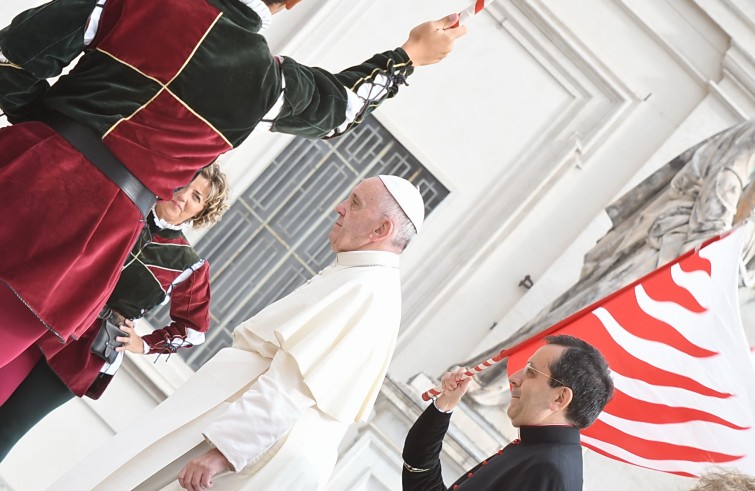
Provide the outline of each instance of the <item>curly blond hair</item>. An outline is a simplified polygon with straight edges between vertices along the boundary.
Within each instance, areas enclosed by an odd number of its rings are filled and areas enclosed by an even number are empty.
[[[210,191],[205,202],[205,207],[193,220],[192,227],[199,228],[211,225],[219,221],[223,213],[229,208],[227,203],[229,191],[227,178],[217,162],[213,162],[201,170],[198,175],[207,179],[210,184]]]
[[[709,472],[702,475],[694,487],[690,491],[755,491],[755,477],[745,474],[733,469],[721,469],[723,470]]]

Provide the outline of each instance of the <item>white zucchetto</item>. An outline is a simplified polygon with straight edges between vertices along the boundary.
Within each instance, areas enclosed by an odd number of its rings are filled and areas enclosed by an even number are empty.
[[[397,202],[414,226],[419,234],[425,215],[424,202],[422,197],[418,188],[405,179],[397,176],[389,175],[379,175],[379,177],[389,192]]]

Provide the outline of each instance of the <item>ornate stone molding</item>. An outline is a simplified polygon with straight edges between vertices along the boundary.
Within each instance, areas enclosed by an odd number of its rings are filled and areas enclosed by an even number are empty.
[[[532,132],[523,152],[510,161],[504,162],[490,175],[488,188],[479,192],[480,198],[468,215],[476,217],[436,246],[434,256],[423,261],[423,266],[404,282],[404,338],[411,335],[425,315],[431,315],[434,305],[443,305],[466,275],[466,267],[491,255],[504,236],[523,220],[528,209],[557,184],[563,174],[574,166],[581,167],[591,158],[641,103],[641,97],[634,93],[581,43],[541,1],[510,0],[492,3],[485,13],[496,22],[505,36],[528,53],[532,61],[546,71],[551,80],[567,95],[569,102],[542,126]]]

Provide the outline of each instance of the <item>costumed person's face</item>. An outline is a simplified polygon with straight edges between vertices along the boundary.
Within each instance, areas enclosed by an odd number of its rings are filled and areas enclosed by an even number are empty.
[[[169,223],[174,225],[178,225],[194,218],[200,214],[204,209],[206,205],[206,200],[211,190],[211,185],[209,180],[200,174],[188,185],[176,191],[171,200],[158,202],[155,207],[157,216]]]
[[[301,0],[287,0],[283,2],[265,2],[273,15],[283,10],[289,10],[298,4]]]
[[[385,218],[380,211],[380,203],[387,192],[377,176],[366,180],[356,186],[348,198],[336,206],[335,210],[338,216],[329,237],[333,251],[337,253],[364,249],[372,243],[373,232],[379,227]]]
[[[562,387],[551,387],[549,383],[550,372],[549,365],[558,359],[566,348],[558,345],[548,344],[537,350],[530,359],[526,367],[509,376],[511,395],[511,401],[507,413],[514,427],[533,426],[563,423],[554,419],[554,415],[560,413],[557,401],[563,389]]]

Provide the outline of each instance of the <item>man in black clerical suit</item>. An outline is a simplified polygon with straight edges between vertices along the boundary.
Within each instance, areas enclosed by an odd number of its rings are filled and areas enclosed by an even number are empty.
[[[567,335],[546,337],[547,344],[536,351],[523,369],[510,376],[511,402],[507,412],[514,426],[520,429],[520,438],[468,471],[449,488],[442,482],[440,456],[443,438],[448,428],[452,411],[466,391],[470,380],[463,377],[464,368],[449,372],[441,378],[443,393],[433,401],[418,419],[408,433],[404,447],[403,491],[430,491],[461,490],[582,491],[583,467],[579,431],[593,423],[613,395],[613,384],[607,364],[600,352],[584,341]]]

